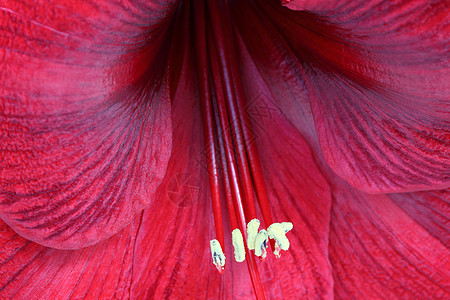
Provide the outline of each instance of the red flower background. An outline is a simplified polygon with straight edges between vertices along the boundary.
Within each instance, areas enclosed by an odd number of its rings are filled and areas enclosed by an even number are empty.
[[[223,276],[218,274],[211,261],[209,242],[215,235],[207,174],[197,76],[194,21],[204,17],[207,23],[216,16],[198,14],[198,1],[0,1],[0,298],[26,299],[84,298],[254,298],[254,293],[246,265],[232,261],[230,254]],[[284,8],[276,1],[243,1],[226,1],[225,14],[232,25],[232,51],[225,53],[239,63],[239,77],[248,105],[244,109],[249,114],[273,213],[277,221],[292,221],[291,248],[277,260],[272,256],[257,265],[267,298],[445,299],[449,297],[449,161],[450,122],[449,77],[449,7],[447,1],[292,1]]]

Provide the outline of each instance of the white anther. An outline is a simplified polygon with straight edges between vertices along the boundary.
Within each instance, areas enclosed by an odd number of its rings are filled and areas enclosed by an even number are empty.
[[[255,240],[257,236],[259,227],[260,225],[260,221],[257,219],[252,219],[247,225],[247,246],[249,250],[254,250],[255,248]]]
[[[268,234],[266,230],[262,229],[257,235],[255,241],[255,255],[260,257],[263,259],[265,259],[267,255],[267,251],[266,250],[268,246]]]
[[[245,259],[245,248],[242,234],[240,230],[235,228],[232,232],[232,243],[234,248],[234,252],[235,260],[238,262],[243,262]]]
[[[222,273],[224,269],[226,259],[220,244],[217,239],[214,239],[210,241],[211,252],[213,261],[213,263],[216,267],[220,273]]]
[[[293,229],[293,224],[289,222],[284,222],[280,223],[273,223],[273,224],[269,226],[268,230],[267,230],[269,238],[274,239],[276,243],[274,253],[278,258],[279,256],[280,249],[284,250],[288,250],[290,245],[289,241],[286,236],[287,232]]]

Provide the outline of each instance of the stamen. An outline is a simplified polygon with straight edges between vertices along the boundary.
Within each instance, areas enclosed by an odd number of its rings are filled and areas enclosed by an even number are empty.
[[[252,142],[254,138],[250,130],[244,124],[250,124],[246,114],[237,108],[241,107],[245,107],[243,88],[240,81],[236,79],[239,75],[237,60],[232,57],[225,57],[223,52],[219,52],[219,60],[221,64],[222,76],[227,107],[230,114],[231,125],[236,137],[235,142],[237,153],[238,165],[241,177],[244,194],[244,202],[245,212],[248,219],[255,219],[256,215],[255,200],[254,201],[252,179],[253,177],[254,184],[258,197],[258,202],[260,206],[266,226],[273,223],[270,206],[269,204],[261,167],[258,154],[255,146]],[[219,48],[224,48],[228,45],[232,45],[231,35],[221,35],[216,33],[216,41],[219,45]],[[247,240],[247,245],[250,249],[254,249],[254,239],[252,238]],[[272,241],[272,248],[275,252],[275,246]],[[235,49],[228,49],[230,53]],[[250,167],[252,172],[252,176],[250,176]]]
[[[232,242],[234,249],[235,260],[238,262],[243,262],[245,259],[245,249],[243,237],[241,231],[238,229],[236,229],[232,231]]]
[[[227,161],[225,155],[221,155],[223,172],[223,179],[225,186],[225,192],[230,221],[230,223],[232,230],[232,242],[234,249],[234,254],[236,262],[243,262],[245,259],[245,249],[243,237],[241,232],[238,228],[238,225],[236,217],[236,213],[234,205],[233,196],[231,193],[231,187],[230,180],[232,180],[229,175]],[[223,154],[225,153],[225,149],[222,136],[220,133],[220,129],[219,126],[220,122],[218,113],[218,108],[215,106],[213,106],[215,113],[215,118],[216,130],[218,133],[218,143],[220,148],[220,152]]]
[[[268,235],[267,231],[263,229],[264,230],[259,231],[256,237],[255,242],[255,255],[259,257],[263,260],[266,258],[267,254],[268,243],[269,239],[268,240]]]
[[[248,159],[251,169],[258,202],[263,216],[264,222],[266,226],[273,223],[270,205],[268,200],[267,193],[261,167],[259,158],[256,147],[252,142],[247,149],[247,153]],[[244,130],[244,136],[247,135],[249,136],[244,138],[250,141],[252,133],[249,130]]]
[[[215,142],[214,137],[213,113],[211,106],[211,101],[209,75],[209,71],[207,59],[206,33],[205,30],[205,10],[203,1],[199,1],[197,12],[201,17],[194,18],[196,34],[196,47],[199,54],[197,61],[198,74],[201,92],[201,100],[203,127],[204,135],[207,149],[206,153],[212,204],[214,217],[216,235],[220,245],[218,246],[224,246],[224,237],[222,215],[220,199],[220,194]]]
[[[244,207],[240,185],[237,165],[234,153],[233,143],[231,138],[230,131],[226,130],[229,121],[225,100],[223,95],[224,93],[221,83],[223,79],[218,75],[221,74],[219,66],[217,62],[217,58],[212,55],[218,52],[215,47],[214,43],[210,43],[210,61],[216,97],[217,111],[218,118],[221,129],[221,136],[223,143],[224,151],[223,155],[226,160],[226,164],[229,174],[228,178],[231,185],[231,189],[233,193],[233,199],[238,218],[239,228],[246,228],[246,220]]]
[[[210,19],[212,31],[214,37],[210,40],[215,41],[217,45],[218,51],[209,53],[215,53],[217,57],[210,56],[211,62],[216,61],[220,61],[221,66],[220,70],[211,63],[213,69],[212,76],[219,74],[221,78],[215,78],[214,83],[222,82],[226,90],[226,94],[231,94],[230,86],[231,82],[231,77],[229,73],[227,60],[232,59],[225,54],[229,54],[236,59],[233,54],[234,49],[230,49],[224,39],[232,34],[230,20],[227,9],[223,7],[224,1],[208,0],[209,16],[214,16]],[[255,260],[253,255],[248,255],[247,264],[257,300],[258,299],[265,299],[264,291],[262,285],[257,268]],[[235,202],[239,215],[240,229],[246,230],[245,214],[243,212],[242,202],[240,202],[239,193],[235,193]],[[227,120],[224,118],[222,106],[226,106],[225,100],[222,95],[217,96],[222,129],[228,128],[222,123]],[[225,147],[227,155],[228,166],[230,167],[230,161],[229,155],[233,155],[233,151],[225,138],[227,135],[227,129],[224,133]],[[237,175],[234,169],[230,168],[231,178]],[[253,215],[249,215],[251,220],[256,218],[256,208]],[[233,182],[233,188],[239,188],[239,184],[235,187]],[[245,204],[251,205],[251,203],[247,203],[248,197]],[[210,43],[213,48],[215,43]],[[237,192],[239,189],[233,189]],[[253,209],[255,204],[253,200]]]
[[[252,133],[245,125],[251,124],[241,109],[245,107],[243,86],[239,79],[240,74],[235,51],[232,47],[233,43],[233,29],[224,0],[207,0],[208,13],[206,13],[204,0],[197,0],[195,10],[196,17],[194,19],[198,77],[200,91],[204,132],[212,204],[217,238],[210,241],[211,253],[214,264],[221,274],[225,267],[224,242],[219,180],[219,159],[222,160],[226,202],[232,231],[232,241],[236,262],[243,262],[247,256],[247,263],[257,299],[265,299],[254,256],[248,250],[255,250],[255,255],[265,260],[270,237],[275,248],[274,253],[278,258],[280,250],[286,250],[291,246],[285,234],[294,227],[290,222],[273,223],[261,168],[256,148],[252,143],[253,139]],[[271,224],[267,230],[259,230],[260,222],[256,217],[256,204],[254,196],[255,189],[266,226]],[[221,156],[218,158],[217,145],[220,149]],[[212,17],[206,19],[207,15]]]
[[[247,246],[249,250],[254,250],[255,248],[255,242],[258,232],[259,227],[260,225],[260,221],[257,219],[252,219],[247,225]]]
[[[238,108],[246,107],[245,98],[241,82],[237,80],[239,73],[237,64],[237,60],[230,59],[226,61],[229,65],[224,69],[229,71],[225,75],[226,78],[225,83],[232,84],[233,88],[229,87],[226,89],[234,91],[228,95],[228,105],[231,115],[232,121],[237,121],[232,123],[237,136],[237,143],[239,164],[243,177],[243,184],[247,187],[245,196],[249,203],[251,214],[247,217],[250,219],[256,218],[256,212],[253,197],[252,182],[250,178],[250,173],[253,180],[255,189],[257,194],[257,198],[266,226],[273,223],[271,212],[261,166],[257,150],[255,144],[251,141],[255,141],[252,131],[244,124],[252,125],[248,119],[248,115]],[[223,37],[228,45],[233,44],[228,35]],[[243,138],[240,137],[242,133]]]
[[[211,251],[213,262],[220,274],[221,273],[222,274],[224,270],[225,262],[226,259],[221,247],[221,246],[217,239],[214,239],[210,241],[210,242]]]
[[[239,75],[233,69],[234,65],[233,60],[223,55],[221,51],[218,52],[220,66],[223,88],[225,99],[224,103],[229,113],[229,120],[226,125],[231,125],[231,128],[223,127],[225,131],[231,130],[234,134],[234,148],[238,164],[237,165],[241,181],[241,188],[244,193],[243,199],[245,212],[247,219],[252,219],[256,218],[256,212],[255,201],[253,191],[253,187],[246,155],[246,147],[248,146],[242,135],[242,131],[246,129],[242,125],[238,112],[236,96],[236,80],[233,79]],[[221,34],[216,26],[215,29],[215,35],[218,39],[216,41],[220,49],[235,50],[227,48],[227,44],[223,44],[222,38],[226,36]],[[232,53],[231,51],[227,51],[227,53]]]
[[[223,174],[223,180],[225,187],[225,196],[227,203],[228,213],[230,221],[231,229],[233,230],[238,228],[237,216],[232,191],[232,182],[235,182],[234,178],[231,178],[228,169],[228,165],[225,153],[226,153],[224,143],[224,138],[220,128],[220,122],[217,105],[213,105],[214,117],[216,128],[217,138],[221,155],[220,155]]]
[[[281,257],[280,256],[280,249],[285,251],[289,249],[290,245],[290,243],[286,236],[287,232],[293,229],[293,224],[290,222],[284,222],[280,223],[273,223],[273,224],[269,226],[268,230],[267,230],[269,238],[274,239],[275,241],[275,249],[274,253],[277,258]]]

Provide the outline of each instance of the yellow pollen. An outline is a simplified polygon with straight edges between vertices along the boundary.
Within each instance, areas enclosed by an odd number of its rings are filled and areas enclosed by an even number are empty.
[[[249,250],[254,250],[255,248],[255,242],[258,232],[259,227],[260,225],[260,221],[257,219],[252,219],[247,225],[247,246]]]
[[[257,235],[255,241],[255,255],[262,258],[263,260],[265,259],[267,255],[267,251],[266,250],[268,246],[268,234],[266,230],[262,229]]]
[[[273,223],[273,224],[269,226],[268,230],[267,230],[269,238],[276,240],[275,241],[275,248],[274,254],[278,257],[279,257],[280,249],[285,251],[289,249],[290,245],[290,243],[286,236],[286,233],[293,229],[293,224],[290,222],[283,222],[281,223]]]
[[[240,230],[235,228],[232,232],[232,243],[234,248],[234,252],[235,260],[238,262],[243,262],[245,259],[245,248],[242,234]]]

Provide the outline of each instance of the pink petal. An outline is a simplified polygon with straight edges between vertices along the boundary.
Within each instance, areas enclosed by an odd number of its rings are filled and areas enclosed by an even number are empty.
[[[361,5],[349,4],[327,12],[327,17],[282,9],[275,5],[268,4],[247,8],[243,4],[235,11],[240,11],[241,17],[236,18],[242,37],[266,83],[271,81],[271,92],[285,102],[280,107],[290,119],[299,128],[309,121],[308,108],[302,98],[306,88],[314,118],[314,124],[323,155],[333,171],[357,188],[371,193],[435,189],[448,186],[450,177],[449,131],[448,114],[450,103],[448,98],[449,82],[446,39],[441,33],[448,31],[447,11],[442,1],[430,6],[423,1],[409,1],[376,6],[370,2]],[[239,20],[244,15],[252,17],[251,27]],[[259,9],[258,18],[254,18],[248,13],[252,9]],[[300,99],[295,104],[290,101],[296,97]],[[285,84],[275,78],[286,78]],[[302,114],[307,115],[300,121]]]
[[[88,2],[70,1],[37,3],[33,0],[6,3],[0,9],[0,44],[5,45],[0,50],[0,120],[1,150],[0,171],[0,217],[19,234],[41,244],[62,249],[73,249],[93,244],[114,234],[131,222],[137,212],[148,206],[166,170],[171,144],[170,107],[167,84],[164,80],[164,55],[158,51],[164,41],[157,36],[165,30],[170,4],[134,3],[104,1]]]
[[[342,183],[333,188],[334,198],[332,213],[330,237],[330,258],[333,269],[336,297],[343,299],[396,299],[400,298],[429,299],[447,299],[450,295],[448,288],[450,281],[448,274],[449,266],[449,220],[449,191],[385,195],[368,195]]]

